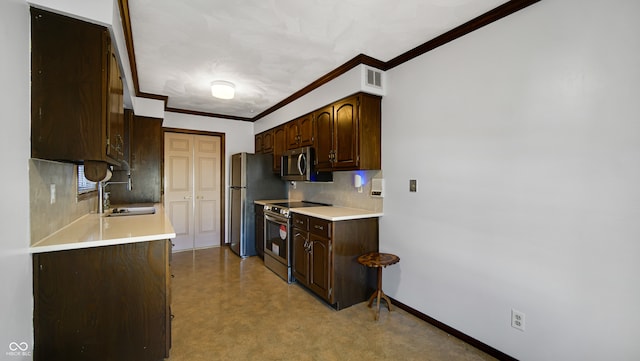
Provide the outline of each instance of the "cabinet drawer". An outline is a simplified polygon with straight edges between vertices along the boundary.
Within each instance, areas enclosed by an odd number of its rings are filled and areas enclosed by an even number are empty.
[[[308,226],[309,222],[309,217],[307,216],[301,215],[294,213],[293,214],[293,226],[296,228],[301,229],[307,231],[309,230]]]
[[[327,238],[331,238],[331,224],[332,222],[325,220],[317,218],[309,217],[309,231],[314,234]]]

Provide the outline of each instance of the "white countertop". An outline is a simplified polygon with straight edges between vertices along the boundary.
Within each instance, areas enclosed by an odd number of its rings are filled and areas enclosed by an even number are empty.
[[[122,244],[168,239],[176,237],[175,231],[161,204],[155,204],[156,212],[152,214],[110,217],[98,214],[87,214],[56,232],[34,244],[28,249],[32,253],[38,253]]]
[[[382,212],[378,212],[355,208],[335,206],[320,206],[316,207],[289,208],[291,212],[305,215],[332,221],[340,221],[365,218],[380,217],[384,215]],[[299,202],[299,200],[283,199],[279,199],[277,200],[257,200],[253,203],[263,205],[271,203],[294,202]]]
[[[291,208],[291,212],[305,215],[332,221],[338,221],[358,219],[366,218],[379,217],[383,216],[383,212],[378,212],[354,208],[334,206],[322,206],[318,207]]]
[[[264,205],[266,204],[277,203],[290,202],[293,200],[285,199],[276,199],[272,200],[256,200],[255,199],[254,204]]]

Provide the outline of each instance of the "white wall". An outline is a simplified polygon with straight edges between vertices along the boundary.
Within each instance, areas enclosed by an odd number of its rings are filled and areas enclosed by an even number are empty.
[[[385,215],[381,220],[380,249],[400,255],[400,264],[385,269],[383,285],[390,296],[520,360],[640,360],[639,334],[640,312],[640,45],[639,1],[562,0],[541,2],[389,71],[389,93],[383,100],[383,166],[386,182]],[[525,333],[510,327],[511,307],[526,313]],[[418,179],[418,193],[408,192],[409,179]]]
[[[228,186],[229,176],[230,158],[233,154],[241,152],[254,152],[254,123],[249,122],[208,117],[170,112],[165,112],[163,127],[205,131],[223,133],[225,134],[225,190]],[[227,198],[227,206],[225,209],[225,219],[228,219],[228,204],[229,200]],[[224,234],[225,240],[228,235]],[[227,231],[230,226],[227,225]]]
[[[0,192],[0,220],[3,232],[0,253],[0,284],[2,288],[0,295],[0,359],[25,360],[32,357],[26,356],[12,354],[10,346],[12,342],[29,344],[25,353],[31,353],[33,342],[32,312],[33,308],[32,293],[31,258],[27,251],[30,243],[29,236],[29,189],[28,160],[30,156],[30,98],[29,9],[24,0],[2,0],[0,4],[0,42],[4,56],[0,68],[0,78],[2,82],[0,89],[0,122],[2,129],[0,133],[0,153],[2,158],[3,176]]]

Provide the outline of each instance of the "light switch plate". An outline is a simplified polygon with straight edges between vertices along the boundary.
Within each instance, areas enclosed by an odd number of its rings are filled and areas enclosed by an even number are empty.
[[[409,186],[409,191],[412,192],[417,192],[417,180],[413,179],[410,179]]]
[[[50,204],[54,204],[56,201],[56,185],[54,184],[50,184]]]

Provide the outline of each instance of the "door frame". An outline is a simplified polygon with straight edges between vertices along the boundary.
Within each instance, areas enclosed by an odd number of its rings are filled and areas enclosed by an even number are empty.
[[[162,150],[161,175],[161,193],[164,200],[164,180],[165,161],[164,156],[165,146],[164,141],[165,137],[165,133],[175,133],[210,136],[218,136],[221,140],[221,158],[219,175],[220,173],[220,226],[220,235],[221,239],[220,246],[228,246],[229,244],[226,238],[226,218],[225,214],[226,204],[226,176],[225,172],[226,168],[226,142],[225,133],[213,132],[177,128],[163,127],[162,130]]]

